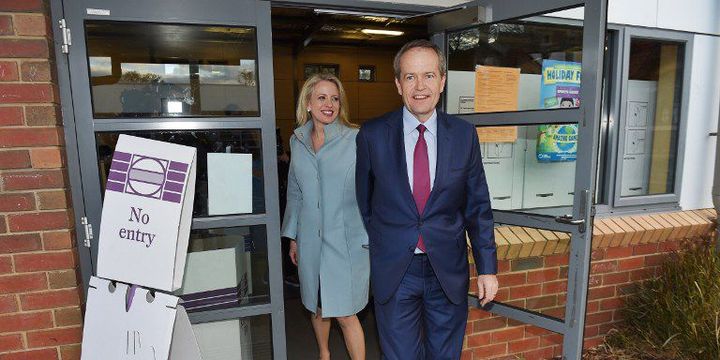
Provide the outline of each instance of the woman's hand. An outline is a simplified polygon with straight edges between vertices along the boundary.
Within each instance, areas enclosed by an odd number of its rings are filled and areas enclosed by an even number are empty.
[[[289,255],[291,260],[294,265],[296,266],[298,265],[297,258],[297,244],[295,240],[291,240],[289,246],[290,244]]]

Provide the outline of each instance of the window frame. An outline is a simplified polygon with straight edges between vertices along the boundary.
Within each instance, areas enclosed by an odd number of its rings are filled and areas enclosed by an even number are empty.
[[[615,212],[625,207],[630,211],[639,207],[666,208],[670,205],[678,206],[680,198],[684,161],[683,156],[686,142],[689,96],[692,62],[693,40],[693,34],[667,30],[624,26],[622,37],[620,56],[620,68],[616,70],[615,80],[619,80],[611,91],[611,104],[610,111],[617,114],[617,120],[613,125],[608,134],[610,140],[618,139],[612,147],[613,154],[608,157],[614,159],[614,164],[611,168],[614,173],[609,187],[613,192],[607,197],[611,209]],[[632,39],[640,39],[678,42],[684,44],[681,97],[680,106],[680,116],[678,129],[677,156],[675,171],[673,192],[664,194],[646,195],[627,197],[620,197],[622,182],[622,154],[620,150],[625,147],[626,137],[623,131],[626,119],[626,107],[622,106],[627,100],[628,92],[630,57],[630,47]],[[619,90],[619,101],[613,105],[612,101],[618,98],[612,94]]]

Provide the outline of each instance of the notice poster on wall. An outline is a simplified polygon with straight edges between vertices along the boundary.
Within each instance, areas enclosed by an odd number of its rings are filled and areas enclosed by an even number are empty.
[[[542,71],[540,107],[545,109],[562,108],[577,108],[580,104],[581,63],[552,60],[543,60]],[[537,158],[538,162],[560,162],[575,161],[577,150],[577,140],[578,128],[576,124],[566,125],[542,125],[538,127]]]
[[[252,213],[252,154],[222,153],[207,153],[207,160],[208,184],[208,215],[222,215]]]
[[[514,111],[518,110],[518,95],[520,79],[520,68],[515,68],[501,67],[477,65],[475,69],[475,85],[474,108],[475,112],[491,112]],[[505,127],[481,127],[477,129],[480,142],[515,142],[517,138],[517,126],[507,126]]]

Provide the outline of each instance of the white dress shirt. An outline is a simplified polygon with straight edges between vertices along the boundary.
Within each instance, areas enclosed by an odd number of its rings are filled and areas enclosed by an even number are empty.
[[[436,170],[437,156],[437,111],[433,111],[432,115],[425,123],[421,123],[407,108],[403,107],[403,128],[405,152],[408,178],[411,191],[413,190],[413,182],[414,150],[419,136],[418,125],[423,124],[426,128],[424,136],[427,145],[430,177],[430,186],[432,191],[434,183]]]

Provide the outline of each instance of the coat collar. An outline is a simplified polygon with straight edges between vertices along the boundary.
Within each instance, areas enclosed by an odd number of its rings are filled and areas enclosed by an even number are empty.
[[[299,127],[294,130],[294,133],[299,141],[303,144],[310,149],[312,149],[312,140],[311,135],[313,128],[313,123],[310,118],[306,123]],[[343,134],[346,128],[346,127],[342,125],[338,119],[335,119],[333,122],[324,126],[325,140],[325,144],[329,143]]]

